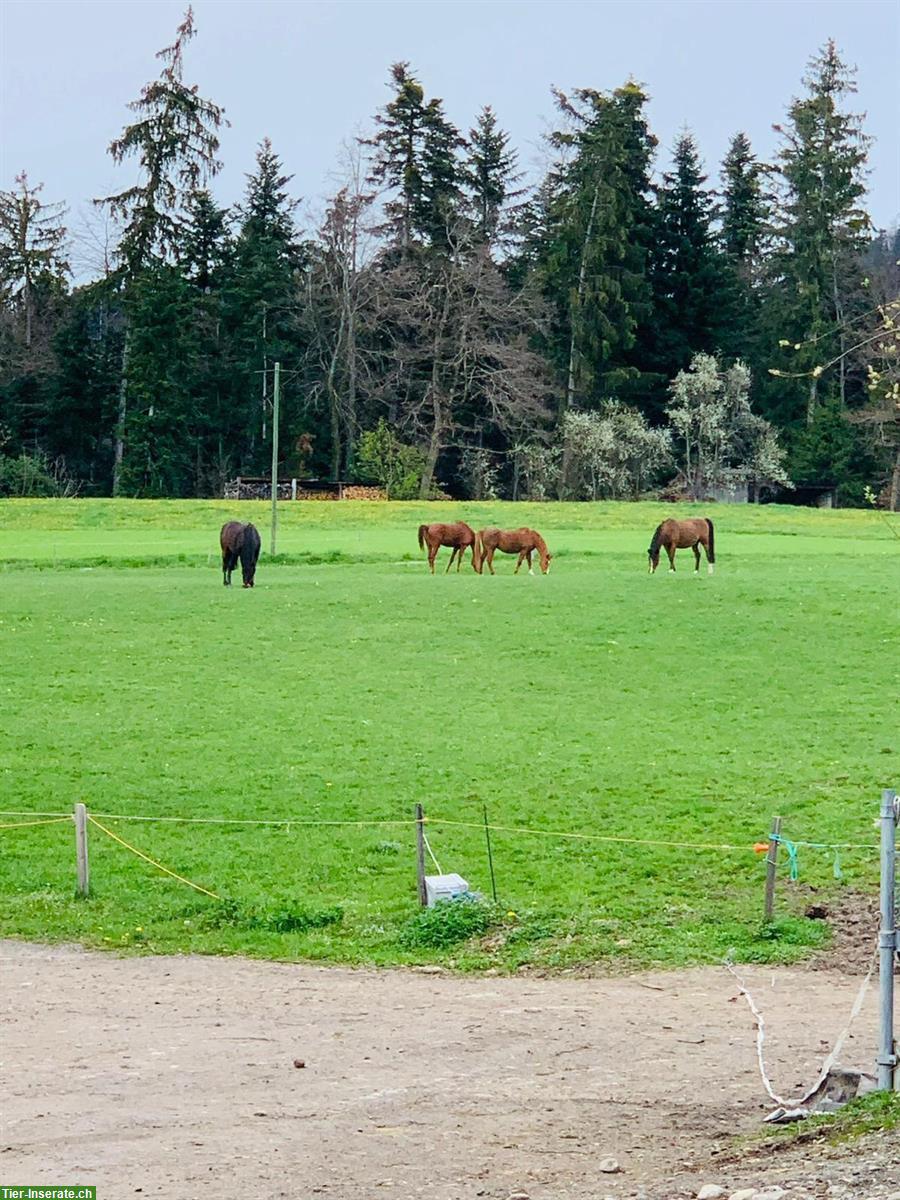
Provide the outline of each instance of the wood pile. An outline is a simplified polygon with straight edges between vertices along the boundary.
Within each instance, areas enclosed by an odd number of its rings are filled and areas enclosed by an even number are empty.
[[[368,501],[385,501],[388,495],[379,487],[340,483],[330,484],[316,480],[304,481],[294,480],[279,480],[277,486],[278,500],[332,501],[345,500]],[[225,484],[223,498],[234,500],[267,500],[271,498],[270,481],[266,478],[238,478]]]
[[[385,501],[388,497],[382,488],[372,486],[350,485],[344,485],[342,489],[342,499],[346,500],[369,501]]]

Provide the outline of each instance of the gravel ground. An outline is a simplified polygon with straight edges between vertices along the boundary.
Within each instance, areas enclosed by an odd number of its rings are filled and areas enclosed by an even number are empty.
[[[844,1151],[813,1145],[735,1160],[734,1134],[754,1131],[768,1107],[757,1072],[752,1021],[731,977],[722,968],[652,973],[612,979],[465,977],[422,971],[369,971],[203,957],[126,957],[6,941],[0,944],[3,1079],[0,1182],[94,1183],[100,1200],[149,1197],[382,1198],[565,1200],[690,1197],[708,1183],[732,1192],[746,1187],[785,1189],[781,1200],[900,1198],[899,1139],[875,1138]],[[796,1096],[815,1076],[826,1048],[846,1021],[859,979],[833,970],[747,969],[743,972],[768,1020],[767,1058],[776,1089]],[[872,989],[843,1055],[843,1066],[871,1069],[875,1043],[876,993]]]

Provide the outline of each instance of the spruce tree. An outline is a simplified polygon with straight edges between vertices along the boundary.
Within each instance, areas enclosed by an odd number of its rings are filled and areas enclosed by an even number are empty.
[[[868,242],[870,222],[860,203],[866,191],[864,177],[870,138],[863,133],[861,116],[844,111],[844,101],[856,92],[855,72],[842,61],[832,40],[811,61],[804,81],[808,94],[790,104],[787,123],[775,127],[784,141],[777,159],[786,193],[778,231],[783,245],[780,266],[783,280],[781,314],[784,324],[781,339],[787,346],[799,346],[784,364],[787,372],[806,381],[806,423],[812,424],[820,401],[822,364],[834,358],[837,375],[825,381],[842,406],[847,400],[846,321],[861,279],[860,258]],[[801,383],[794,389],[799,399]]]
[[[748,278],[752,278],[762,250],[770,214],[763,184],[764,170],[754,154],[749,139],[745,133],[739,131],[731,140],[721,171],[722,188],[721,239],[723,248],[731,260]]]
[[[65,305],[69,274],[63,204],[45,204],[39,196],[43,185],[31,186],[24,171],[16,177],[16,189],[0,192],[0,428],[0,441],[6,441],[9,452],[39,449],[50,378],[57,364],[52,341]]]
[[[308,255],[296,229],[296,212],[301,200],[290,195],[289,186],[293,177],[284,173],[281,161],[267,137],[257,151],[255,172],[247,176],[246,195],[237,210],[239,225],[234,251],[234,263],[226,291],[226,305],[230,344],[232,384],[232,406],[226,441],[233,447],[234,465],[248,473],[265,469],[267,454],[265,445],[270,435],[269,402],[274,361],[281,361],[285,366],[296,365],[300,348],[298,325],[298,291]],[[282,413],[285,428],[290,428],[296,414],[289,412],[287,401]]]
[[[510,202],[524,193],[515,187],[522,175],[517,171],[518,155],[510,145],[510,135],[500,128],[491,106],[487,104],[479,113],[475,126],[469,131],[465,178],[469,196],[475,233],[478,240],[490,248],[508,233],[515,214],[510,209]]]
[[[66,254],[67,231],[63,221],[65,206],[61,203],[46,204],[39,197],[44,185],[29,186],[27,174],[23,171],[15,178],[16,190],[0,191],[0,296],[5,304],[15,305],[21,312],[21,339],[26,350],[30,350],[33,342],[35,314],[39,291],[54,291],[64,286],[69,270]]]
[[[422,85],[411,72],[409,64],[402,61],[391,68],[391,85],[395,91],[394,99],[374,118],[380,130],[364,143],[374,149],[374,161],[369,181],[388,188],[392,194],[383,207],[388,220],[381,230],[404,256],[417,244],[445,250],[453,237],[461,206],[464,178],[459,152],[465,144],[458,131],[445,117],[442,100],[436,98],[426,102]]]
[[[423,154],[427,118],[423,86],[412,73],[408,62],[394,63],[390,72],[394,98],[375,117],[378,133],[363,143],[374,148],[375,158],[369,182],[388,188],[393,194],[384,207],[388,222],[382,229],[404,253],[410,248],[425,193]]]
[[[662,379],[669,380],[687,365],[697,351],[715,352],[728,325],[733,299],[725,266],[712,229],[713,204],[694,139],[688,132],[677,140],[673,154],[673,169],[665,173],[658,194],[654,248],[650,256],[650,277],[653,288],[654,302],[650,347],[652,365]]]
[[[164,65],[159,78],[143,87],[140,97],[128,105],[137,118],[110,144],[109,151],[117,165],[135,157],[140,165],[140,182],[97,202],[124,224],[118,251],[118,276],[122,290],[126,320],[118,413],[115,432],[113,495],[119,493],[126,472],[132,480],[157,479],[155,468],[144,460],[153,453],[149,443],[136,448],[137,461],[130,466],[124,463],[129,431],[129,385],[135,375],[128,362],[134,337],[145,340],[134,324],[138,311],[151,319],[153,286],[143,273],[162,272],[158,281],[165,311],[174,312],[169,299],[171,282],[165,270],[177,249],[183,228],[188,199],[220,169],[218,131],[224,121],[224,109],[200,96],[198,89],[183,80],[183,50],[195,34],[192,11],[189,7],[173,44],[156,55]],[[139,379],[140,388],[146,395],[154,394],[152,380]],[[132,414],[143,429],[147,423],[147,414]],[[153,322],[157,335],[164,331]],[[159,362],[169,361],[164,351]]]
[[[546,294],[556,312],[550,349],[565,384],[565,407],[596,403],[633,385],[637,372],[627,359],[635,343],[638,324],[645,316],[650,298],[644,272],[647,252],[646,211],[649,165],[654,143],[644,124],[642,110],[647,98],[636,84],[630,83],[610,94],[580,88],[572,98],[557,92],[557,104],[569,126],[553,135],[552,142],[570,157],[559,165],[551,203],[548,236],[540,269]]]

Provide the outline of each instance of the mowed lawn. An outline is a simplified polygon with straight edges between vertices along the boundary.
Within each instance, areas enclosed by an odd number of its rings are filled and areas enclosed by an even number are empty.
[[[875,513],[714,506],[719,560],[715,576],[693,576],[690,552],[680,553],[678,574],[646,575],[646,545],[665,508],[657,505],[283,505],[279,541],[286,563],[261,561],[255,590],[223,589],[217,565],[217,528],[233,514],[257,521],[268,549],[268,506],[194,502],[20,502],[0,507],[0,767],[6,811],[65,813],[79,800],[130,844],[221,897],[215,901],[158,872],[91,827],[92,898],[74,899],[75,855],[70,823],[0,830],[0,933],[97,945],[380,962],[446,961],[462,966],[566,966],[604,960],[611,966],[717,960],[733,948],[737,958],[788,960],[823,940],[823,924],[802,918],[809,890],[877,886],[876,817],[881,788],[899,785],[900,521]],[[550,576],[512,576],[513,559],[497,557],[498,576],[430,575],[414,541],[418,522],[461,518],[475,524],[536,525],[556,554]],[[452,945],[416,921],[413,809],[425,807],[430,845],[442,867],[491,895],[482,816],[489,815],[499,903],[488,930]],[[763,863],[752,844],[764,839],[774,812],[792,839],[874,847],[841,851],[838,882],[831,852],[800,848],[800,887],[781,877],[777,925],[762,927]],[[271,826],[130,821],[127,816],[270,819]],[[670,848],[600,838],[686,843]]]

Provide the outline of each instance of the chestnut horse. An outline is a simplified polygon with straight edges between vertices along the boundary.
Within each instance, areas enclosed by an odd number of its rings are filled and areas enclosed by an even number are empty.
[[[552,556],[548,551],[546,544],[540,534],[527,527],[507,531],[492,527],[479,532],[480,552],[482,563],[486,563],[491,574],[495,574],[492,563],[494,554],[498,548],[502,553],[519,554],[514,573],[518,573],[523,561],[527,560],[529,572],[533,576],[532,555],[535,551],[539,555],[541,571],[545,574],[549,572]]]
[[[477,535],[465,522],[423,524],[418,527],[418,543],[421,550],[427,546],[429,568],[434,575],[434,561],[441,546],[448,546],[453,548],[447,568],[447,573],[458,554],[457,571],[459,571],[465,550],[471,547],[473,569],[480,573],[480,558]]]
[[[220,543],[222,551],[223,581],[225,586],[231,586],[231,574],[240,557],[244,588],[254,587],[255,572],[261,545],[260,535],[252,523],[244,524],[237,521],[231,521],[224,524],[220,533]]]
[[[655,531],[648,551],[649,563],[649,573],[654,573],[658,566],[660,555],[660,547],[665,548],[669,558],[671,572],[675,572],[675,553],[677,549],[689,548],[693,549],[695,560],[695,574],[699,572],[700,562],[700,544],[704,547],[708,564],[708,573],[712,575],[715,558],[714,527],[712,521],[706,518],[680,520],[668,519],[660,524]]]

